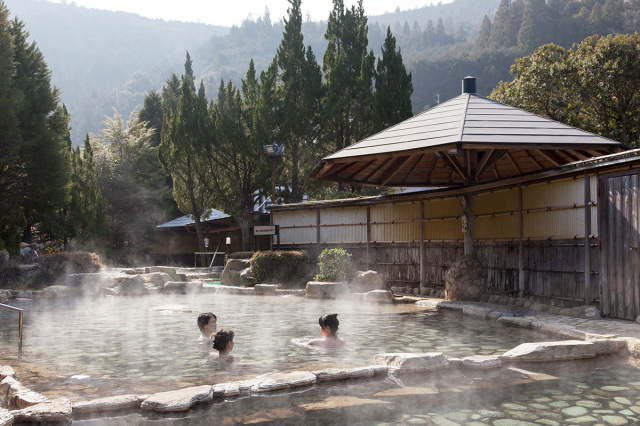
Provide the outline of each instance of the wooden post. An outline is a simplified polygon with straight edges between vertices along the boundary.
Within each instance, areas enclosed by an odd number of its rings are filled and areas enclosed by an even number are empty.
[[[320,225],[321,223],[320,213],[320,209],[317,209],[316,212],[316,242],[317,240],[316,249],[317,251],[316,256],[320,256],[320,251],[321,231]]]
[[[465,233],[464,238],[464,255],[469,256],[475,256],[475,252],[473,234],[473,217],[472,194],[465,194],[463,199],[465,200],[464,214],[467,220],[467,224]]]
[[[585,223],[584,256],[584,299],[585,306],[591,302],[591,272],[590,245],[591,223],[591,201],[590,178],[586,171],[584,174],[584,219]]]
[[[419,228],[420,236],[419,257],[420,255],[419,264],[420,283],[419,285],[421,289],[425,286],[424,279],[425,275],[424,260],[425,255],[424,234],[424,201],[420,201],[420,224]]]
[[[519,243],[518,247],[519,251],[519,275],[518,279],[519,297],[524,297],[525,288],[524,271],[524,259],[523,232],[524,228],[523,223],[523,190],[521,184],[518,188],[519,192],[518,200],[519,220]]]
[[[367,209],[367,213],[366,234],[366,239],[367,237],[366,246],[367,271],[368,270],[370,270],[370,248],[371,232],[371,228],[370,224],[371,220],[371,214],[370,207],[368,204]]]

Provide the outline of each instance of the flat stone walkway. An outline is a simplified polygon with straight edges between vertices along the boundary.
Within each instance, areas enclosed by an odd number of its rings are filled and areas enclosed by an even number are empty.
[[[585,336],[590,335],[613,335],[625,338],[640,339],[640,323],[624,320],[596,318],[582,318],[560,315],[512,306],[479,302],[450,302],[437,299],[429,299],[417,303],[423,305],[432,304],[442,309],[461,311],[466,315],[498,320],[502,318],[513,318],[509,325],[514,325],[518,322],[523,326],[530,322],[528,328],[540,329],[546,324],[545,331],[558,331],[562,333],[570,328],[582,332]]]

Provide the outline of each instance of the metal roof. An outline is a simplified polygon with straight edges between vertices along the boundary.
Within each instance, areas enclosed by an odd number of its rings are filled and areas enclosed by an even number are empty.
[[[195,224],[192,215],[186,215],[173,220],[157,226],[157,228],[174,228],[183,227]],[[224,219],[232,217],[218,210],[212,209],[210,215],[207,217],[202,219],[203,222],[210,221],[214,221],[220,219]]]
[[[620,143],[483,97],[473,93],[463,94],[324,158],[311,175],[312,179],[383,186],[461,186],[498,180],[538,171],[577,161],[621,151],[623,147]]]

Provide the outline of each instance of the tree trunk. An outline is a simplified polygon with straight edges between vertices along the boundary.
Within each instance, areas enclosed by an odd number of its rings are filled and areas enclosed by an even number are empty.
[[[243,212],[238,218],[238,222],[241,227],[242,241],[242,251],[250,251],[251,234],[250,230],[251,224],[251,213]]]

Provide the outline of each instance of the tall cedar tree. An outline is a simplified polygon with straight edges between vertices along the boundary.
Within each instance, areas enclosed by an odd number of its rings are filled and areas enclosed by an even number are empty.
[[[13,38],[14,48],[12,57],[16,67],[14,85],[23,95],[22,102],[18,114],[21,143],[18,163],[23,165],[25,176],[19,189],[29,226],[25,229],[24,240],[31,240],[30,230],[32,226],[54,221],[51,217],[56,215],[68,202],[70,174],[70,155],[66,141],[69,117],[59,103],[58,89],[51,87],[51,74],[42,54],[34,42],[28,43],[29,35],[21,21],[15,18],[10,27],[10,32]]]
[[[281,72],[282,85],[280,89],[282,96],[283,119],[281,139],[277,142],[286,144],[287,152],[285,158],[289,169],[290,189],[290,202],[301,202],[308,186],[308,181],[307,177],[316,160],[320,160],[317,149],[313,147],[316,138],[315,131],[319,122],[320,102],[322,92],[321,71],[316,61],[310,46],[306,50],[303,43],[302,26],[301,0],[289,0],[291,6],[288,10],[288,17],[285,21],[285,29],[282,40],[277,52],[277,59]]]
[[[550,29],[548,26],[549,19],[545,0],[527,0],[524,9],[522,23],[518,35],[518,47],[524,51],[528,52],[550,41]]]
[[[159,149],[159,158],[166,172],[170,174],[173,180],[173,195],[180,210],[185,214],[191,215],[194,221],[199,244],[200,251],[205,251],[202,218],[211,208],[214,196],[205,185],[207,169],[207,165],[203,157],[203,149],[206,140],[209,136],[210,127],[208,121],[207,102],[202,84],[200,88],[200,93],[196,94],[191,58],[187,52],[185,64],[185,73],[182,77],[179,100],[176,106],[176,111],[172,113],[172,103],[178,87],[176,75],[172,76],[163,92],[168,98],[161,135],[161,143]]]
[[[413,90],[411,74],[407,72],[403,63],[401,52],[396,49],[396,40],[388,26],[387,35],[382,50],[382,57],[378,60],[375,77],[374,118],[375,131],[381,131],[412,116],[412,108],[411,97]]]

